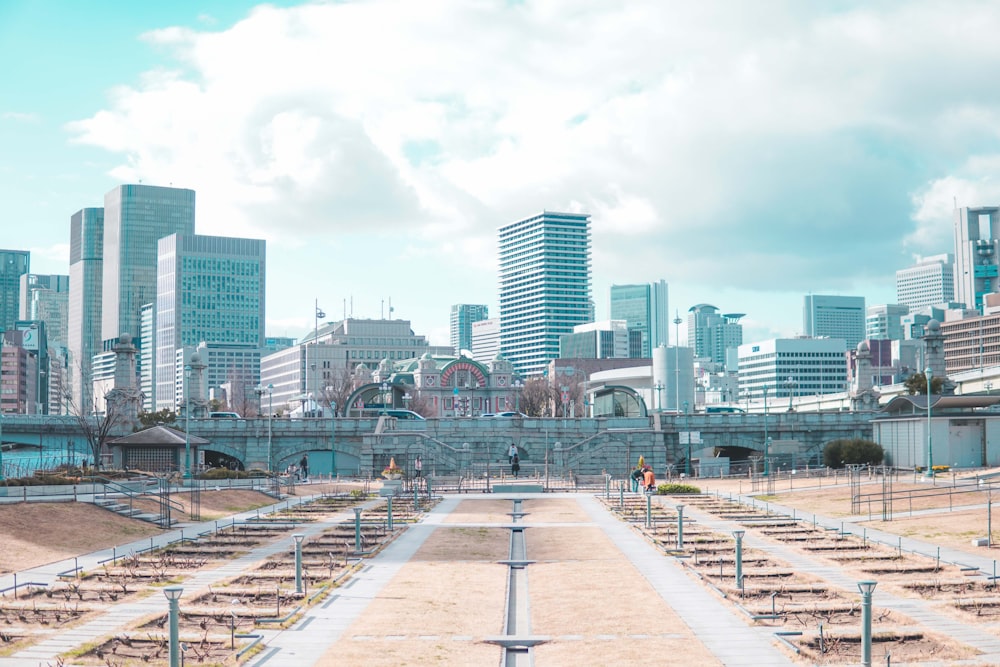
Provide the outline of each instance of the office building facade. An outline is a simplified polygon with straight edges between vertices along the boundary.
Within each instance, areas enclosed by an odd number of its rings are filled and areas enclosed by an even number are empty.
[[[21,277],[30,271],[30,252],[20,250],[0,250],[0,331],[6,331],[11,329],[14,323],[19,317],[19,310]]]
[[[638,356],[650,359],[653,349],[661,345],[670,345],[669,329],[670,321],[668,303],[668,287],[666,281],[662,279],[656,282],[644,284],[612,285],[610,289],[610,320],[625,320],[628,328],[639,331],[641,336],[640,350]]]
[[[870,340],[874,339],[901,340],[905,338],[902,322],[902,318],[909,313],[909,307],[901,304],[882,304],[868,307],[866,311],[866,320],[865,324],[866,338]]]
[[[214,353],[201,359],[208,364],[207,377],[218,380],[232,373],[232,381],[257,383],[256,371],[247,379],[245,363],[246,352],[251,351],[258,359],[264,341],[266,260],[264,240],[181,234],[172,234],[159,240],[155,326],[156,399],[154,409],[175,409],[178,405],[178,384],[183,385],[183,357],[178,378],[178,350],[194,348],[204,342]],[[221,384],[210,381],[206,389],[210,392]],[[214,361],[230,367],[213,368]]]
[[[51,275],[27,273],[21,276],[19,294],[19,309],[18,320],[45,320],[50,343],[65,345],[67,340],[67,331],[69,292],[69,275]]]
[[[479,304],[456,304],[451,306],[450,321],[450,342],[457,355],[463,350],[472,351],[472,328],[473,324],[488,318],[488,306]]]
[[[896,271],[897,303],[905,305],[912,309],[955,301],[955,271],[954,254],[947,253],[918,259],[915,265]]]
[[[740,313],[721,314],[716,306],[705,304],[699,304],[690,308],[688,312],[688,347],[692,348],[695,358],[709,360],[718,367],[725,368],[727,363],[727,350],[733,350],[743,343],[742,326],[739,322],[744,315]]]
[[[742,398],[759,399],[765,396],[778,399],[804,395],[814,395],[845,392],[847,377],[847,359],[844,340],[832,338],[796,338],[792,339],[773,339],[741,345],[738,349],[739,391]]]
[[[195,191],[186,189],[134,184],[118,186],[105,195],[103,250],[103,274],[102,351],[110,351],[119,334],[128,333],[137,344],[140,340],[141,309],[146,304],[155,302],[157,297],[158,245],[159,240],[172,234],[192,235],[195,227]]]
[[[103,208],[83,208],[70,217],[70,267],[67,327],[68,368],[66,382],[70,395],[70,411],[79,414],[89,414],[93,411],[92,372],[92,357],[101,350],[104,213]]]
[[[804,296],[803,309],[803,331],[807,337],[838,339],[844,341],[845,347],[842,352],[856,347],[859,342],[865,338],[866,310],[864,297],[825,295],[811,295]]]
[[[489,318],[473,323],[472,328],[472,356],[475,361],[486,364],[495,359],[500,353],[500,318]]]
[[[586,214],[546,212],[498,228],[500,300],[501,352],[521,375],[534,375],[542,373],[547,363],[559,356],[559,337],[573,332],[573,327],[593,320],[593,305],[591,297],[590,252],[590,216]]]
[[[611,320],[577,325],[572,333],[563,335],[560,339],[560,358],[596,359],[617,358],[640,358],[642,346],[641,330],[629,328],[626,320]]]
[[[964,304],[969,308],[983,313],[983,295],[1000,291],[998,285],[998,270],[1000,270],[1000,247],[998,247],[998,234],[1000,234],[1000,207],[963,207],[955,210],[954,217],[955,245],[955,300]]]

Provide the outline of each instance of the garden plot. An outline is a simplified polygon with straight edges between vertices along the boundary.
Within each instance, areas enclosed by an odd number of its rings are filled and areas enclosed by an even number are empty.
[[[906,664],[955,660],[974,657],[975,650],[957,643],[941,635],[901,629],[885,629],[872,632],[872,656],[874,664]],[[804,633],[791,642],[801,651],[800,656],[817,665],[840,664],[858,664],[862,660],[861,637],[859,633],[839,630],[829,630],[824,628],[822,632],[818,628]]]
[[[159,631],[137,634],[122,633],[95,646],[82,653],[74,655],[72,659],[73,664],[82,665],[102,665],[109,667],[128,665],[166,663],[169,655],[169,644],[167,632]],[[180,638],[183,655],[182,662],[186,664],[205,664],[218,665],[227,662],[235,663],[235,655],[229,637],[211,637],[206,634],[195,636],[182,633]]]

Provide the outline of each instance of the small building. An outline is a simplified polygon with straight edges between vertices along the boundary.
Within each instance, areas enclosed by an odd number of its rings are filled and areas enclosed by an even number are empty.
[[[208,440],[192,435],[187,438],[185,432],[165,426],[156,426],[112,440],[108,443],[112,456],[112,467],[161,474],[185,470],[185,450],[189,445],[191,454],[190,466],[192,471],[198,470],[203,466],[199,464],[200,448],[209,444]]]

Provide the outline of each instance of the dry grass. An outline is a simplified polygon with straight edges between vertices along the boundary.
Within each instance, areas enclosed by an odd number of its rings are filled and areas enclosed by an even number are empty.
[[[458,503],[455,509],[445,519],[445,523],[473,523],[477,524],[494,523],[509,523],[513,520],[509,514],[512,510],[512,502],[508,500],[494,500],[464,500]]]
[[[162,532],[157,526],[144,522],[126,518],[89,504],[79,503],[24,503],[0,506],[0,534],[3,540],[3,548],[0,552],[0,573],[16,572],[141,539]]]

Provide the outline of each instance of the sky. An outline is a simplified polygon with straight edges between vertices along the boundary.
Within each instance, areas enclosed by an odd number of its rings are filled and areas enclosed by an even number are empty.
[[[497,316],[496,228],[547,209],[592,214],[592,292],[598,319],[607,319],[609,285],[667,280],[671,312],[707,302],[723,311],[744,313],[744,341],[800,335],[804,294],[864,295],[869,305],[895,302],[895,272],[920,256],[953,251],[952,208],[1000,204],[1000,40],[1000,3],[974,0],[837,1],[511,0],[363,0],[314,3],[175,0],[169,3],[55,0],[0,0],[0,194],[5,202],[0,247],[29,250],[34,273],[68,273],[69,218],[79,208],[103,205],[103,195],[121,182],[169,185],[197,190],[196,233],[267,239],[267,335],[301,336],[313,328],[314,302],[331,318],[389,316],[406,319],[434,344],[447,344],[450,304],[483,302]]]

